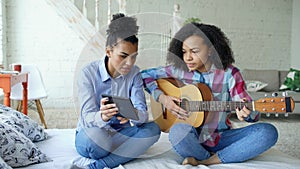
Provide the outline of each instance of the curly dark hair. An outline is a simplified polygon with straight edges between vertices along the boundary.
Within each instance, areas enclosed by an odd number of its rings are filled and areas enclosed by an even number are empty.
[[[126,16],[122,13],[116,13],[118,14],[114,14],[110,24],[109,25],[108,29],[106,30],[107,34],[107,35],[106,47],[111,47],[117,44],[117,42],[118,38],[119,38],[128,42],[130,42],[133,44],[138,43],[138,39],[136,36],[138,32],[139,27],[138,27],[136,22],[137,22],[135,18]]]
[[[223,32],[219,28],[215,26],[201,23],[192,22],[192,23],[187,24],[180,29],[175,35],[172,39],[169,45],[167,56],[167,63],[174,65],[174,66],[183,70],[188,70],[186,64],[182,64],[183,62],[183,54],[182,50],[183,42],[189,37],[193,35],[197,35],[204,39],[204,41],[208,47],[212,47],[212,54],[209,58],[215,66],[219,69],[225,69],[231,64],[235,62],[233,57],[233,53],[230,47],[230,42]]]

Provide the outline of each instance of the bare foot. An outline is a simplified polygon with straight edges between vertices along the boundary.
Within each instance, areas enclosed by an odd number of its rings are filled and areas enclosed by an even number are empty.
[[[186,165],[191,164],[189,165],[195,166],[199,165],[198,160],[197,160],[193,157],[187,157],[183,160],[182,165]]]
[[[217,154],[212,155],[210,158],[209,158],[205,160],[200,161],[196,161],[199,163],[197,164],[209,165],[216,164],[220,164],[221,162],[218,157]]]

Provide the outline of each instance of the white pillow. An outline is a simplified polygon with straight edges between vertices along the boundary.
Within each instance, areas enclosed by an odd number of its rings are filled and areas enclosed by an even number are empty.
[[[13,127],[9,125],[4,123],[0,123],[0,155],[1,157],[6,163],[12,167],[17,167],[30,165],[31,164],[44,162],[51,161],[45,154],[41,152],[37,146],[29,139],[23,134],[19,132]]]
[[[261,90],[269,84],[259,81],[246,81],[246,85],[247,91],[254,92]]]
[[[3,159],[0,157],[0,169],[12,169],[9,165],[5,163]]]
[[[11,108],[0,104],[0,123],[5,123],[12,126],[13,127],[18,131],[22,133],[28,138],[32,141],[36,142],[37,141],[41,141],[47,138],[48,135],[47,134],[44,130],[44,128],[39,125],[38,124],[38,123],[31,119],[27,116],[22,113],[15,110]]]

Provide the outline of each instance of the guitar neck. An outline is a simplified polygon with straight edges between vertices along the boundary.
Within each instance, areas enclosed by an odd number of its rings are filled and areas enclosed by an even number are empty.
[[[160,89],[168,95],[178,97],[182,100],[179,104],[183,109],[190,112],[207,111],[211,112],[216,111],[234,111],[238,108],[242,109],[245,105],[250,111],[257,111],[263,113],[283,113],[292,112],[294,109],[294,100],[290,97],[279,97],[265,98],[261,98],[255,101],[250,102],[234,101],[213,101],[213,97],[210,89],[207,85],[200,83],[196,85],[183,85],[177,82],[178,81],[173,82],[166,79],[158,79],[157,82]]]
[[[242,109],[245,105],[249,110],[253,110],[253,103],[251,102],[247,102],[229,101],[187,101],[183,100],[180,105],[183,109],[193,112],[198,111],[235,111],[237,107],[238,108]]]

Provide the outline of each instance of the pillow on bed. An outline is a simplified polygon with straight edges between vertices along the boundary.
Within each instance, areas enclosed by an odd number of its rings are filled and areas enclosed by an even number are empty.
[[[9,165],[12,167],[15,167],[26,166],[30,164],[45,162],[50,161],[48,157],[40,151],[38,147],[29,139],[23,134],[19,132],[13,127],[7,124],[4,124],[0,123],[0,155],[3,160]]]
[[[300,70],[295,69],[291,68],[290,69],[286,77],[284,82],[283,83],[280,87],[280,90],[290,90],[298,92],[300,92]]]
[[[0,169],[12,169],[9,165],[8,166],[0,156]]]
[[[18,131],[22,133],[32,141],[36,142],[37,141],[41,141],[47,138],[48,135],[47,134],[44,130],[44,128],[39,125],[38,124],[38,123],[31,119],[27,116],[22,113],[15,110],[9,107],[0,104],[0,123],[5,123],[12,126]]]
[[[247,91],[254,92],[260,91],[261,90],[267,86],[268,86],[268,84],[260,81],[256,81],[251,80],[247,81],[246,80],[246,85]]]

